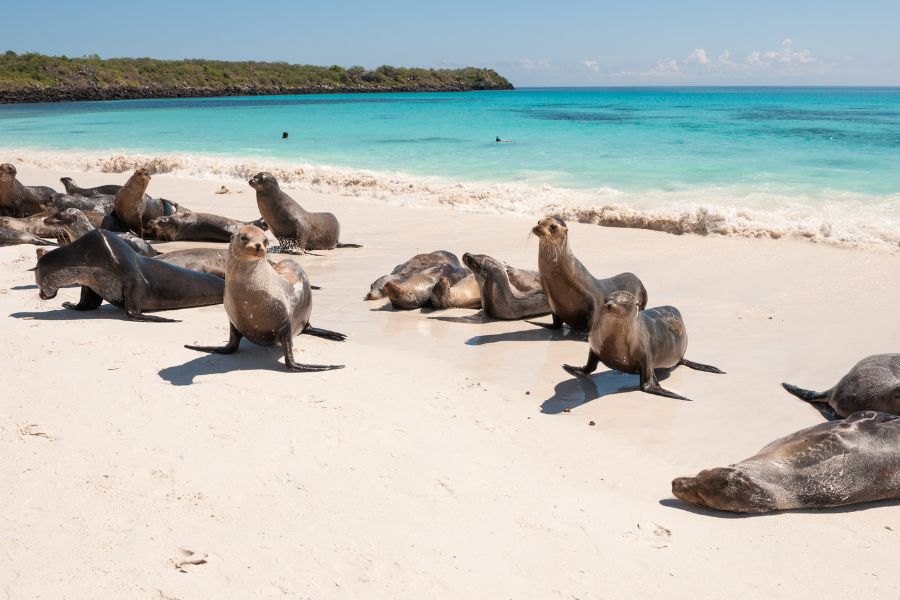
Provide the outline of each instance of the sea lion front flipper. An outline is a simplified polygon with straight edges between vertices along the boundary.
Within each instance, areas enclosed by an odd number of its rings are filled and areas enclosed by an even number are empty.
[[[230,324],[230,335],[228,343],[224,346],[220,347],[205,346],[185,345],[185,348],[211,353],[224,354],[231,354],[237,351],[241,340],[243,336],[235,327],[233,324]]]
[[[311,365],[298,363],[294,360],[293,355],[292,337],[289,331],[281,334],[280,339],[284,353],[285,365],[289,370],[297,372],[314,372],[331,370],[344,368],[344,365]]]
[[[80,301],[76,304],[64,301],[63,306],[68,309],[79,311],[87,311],[99,308],[103,300],[101,296],[100,296],[90,288],[82,285]]]
[[[555,313],[551,312],[552,322],[551,324],[542,323],[533,321],[526,320],[526,324],[527,323],[550,329],[561,329],[563,324],[562,318]]]
[[[302,333],[335,341],[345,341],[348,337],[344,334],[324,329],[313,327],[308,324]]]
[[[362,248],[363,246],[364,245],[352,243],[339,243],[341,242],[337,243],[336,248]]]
[[[682,358],[679,364],[683,365],[695,370],[720,374],[725,374],[725,372],[713,366],[695,362]]]
[[[577,367],[570,365],[564,364],[562,368],[572,375],[577,377],[580,376],[587,376],[595,371],[599,363],[599,356],[591,350],[589,350],[589,354],[587,362],[584,367]]]
[[[647,393],[686,401],[690,401],[690,399],[665,389],[660,386],[652,368],[645,366],[641,368],[640,379],[640,389]]]

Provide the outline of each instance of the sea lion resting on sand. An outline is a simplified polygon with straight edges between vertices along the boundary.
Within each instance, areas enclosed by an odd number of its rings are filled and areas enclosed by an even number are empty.
[[[446,278],[451,287],[471,273],[466,267],[459,267],[445,263],[419,272],[403,281],[390,281],[385,284],[384,289],[394,308],[406,310],[423,307],[429,304],[432,290],[441,278]]]
[[[63,232],[60,227],[52,225],[46,223],[44,217],[29,217],[25,218],[7,217],[0,217],[0,228],[9,229],[20,231],[34,235],[38,237],[55,239]]]
[[[64,307],[76,310],[95,310],[105,300],[125,310],[128,318],[141,321],[174,322],[170,319],[142,314],[144,310],[169,310],[217,304],[223,301],[224,281],[216,276],[185,269],[139,255],[126,243],[112,232],[97,229],[89,232],[68,245],[49,252],[39,259],[35,271],[35,278],[41,299],[47,300],[55,297],[59,287],[79,283],[82,287],[79,304],[63,303]]]
[[[145,169],[139,167],[115,196],[114,208],[104,221],[101,228],[113,231],[125,231],[129,230],[142,237],[149,222],[160,217],[186,212],[177,204],[166,199],[146,197],[145,193],[151,179],[149,172]]]
[[[519,319],[543,315],[550,312],[550,307],[540,282],[540,277],[537,272],[518,269],[503,264],[490,256],[465,253],[462,260],[472,272],[478,283],[481,307],[487,317],[502,319]]]
[[[843,506],[877,500],[900,498],[900,417],[880,412],[864,411],[854,413],[844,420],[827,422],[802,430],[770,443],[754,456],[728,467],[704,470],[694,477],[681,477],[672,481],[672,491],[675,497],[687,503],[718,510],[746,513],[760,513],[781,510]]]
[[[864,410],[872,410],[895,414],[900,414],[900,354],[880,354],[867,357],[858,362],[835,386],[825,392],[818,392],[802,389],[787,383],[782,384],[787,391],[812,404],[829,406],[833,417],[846,417],[853,413]]]
[[[339,243],[340,225],[336,217],[331,212],[312,213],[305,210],[285,192],[280,189],[277,179],[271,173],[261,172],[248,181],[249,185],[255,190],[258,207],[261,215],[278,241],[282,252],[297,250],[301,251],[350,247],[362,247],[356,244]]]
[[[640,374],[640,390],[649,393],[684,400],[688,399],[660,387],[655,374],[655,369],[670,369],[682,364],[696,370],[722,374],[718,368],[690,361],[684,358],[687,345],[686,329],[680,313],[676,307],[664,306],[639,311],[637,299],[630,292],[616,292],[609,295],[605,302],[596,307],[594,320],[589,335],[590,350],[586,365],[582,367],[563,365],[564,370],[575,376],[583,376],[594,372],[600,361],[609,368],[628,373]]]
[[[5,228],[0,227],[0,246],[16,245],[21,244],[32,244],[42,246],[57,246],[57,244],[20,230]]]
[[[84,212],[89,218],[94,226],[99,228],[106,217],[113,212],[115,203],[115,196],[105,195],[96,195],[92,197],[75,196],[66,194],[54,194],[46,203],[48,211],[57,211],[64,210],[68,208],[75,208]],[[92,214],[99,215],[99,221],[90,215]]]
[[[364,300],[375,300],[386,296],[384,287],[387,282],[401,282],[426,269],[444,264],[450,264],[456,267],[462,266],[458,258],[453,253],[446,251],[434,251],[430,253],[417,254],[405,262],[396,266],[391,273],[378,278],[370,286],[370,290]]]
[[[229,242],[232,236],[244,225],[251,224],[265,230],[269,228],[263,219],[248,223],[208,213],[183,212],[183,213],[160,217],[148,222],[146,227],[156,239],[171,241],[184,241],[182,240]]]
[[[58,226],[61,230],[59,240],[63,246],[69,244],[96,228],[89,221],[83,211],[75,208],[68,208],[56,212],[44,219],[44,223],[51,226]],[[135,250],[139,255],[152,257],[160,254],[149,243],[129,232],[113,232]]]
[[[460,308],[478,309],[482,308],[479,285],[474,275],[470,273],[454,284],[445,276],[440,277],[432,289],[430,296],[430,303],[432,307],[437,309]]]
[[[45,203],[56,191],[49,187],[43,186],[26,186],[17,181],[17,170],[13,164],[3,163],[0,167],[0,216],[27,217],[46,210]]]
[[[293,355],[293,337],[305,333],[341,342],[346,338],[343,334],[311,327],[309,321],[312,306],[310,285],[306,274],[296,262],[290,259],[283,260],[273,266],[267,259],[268,240],[262,229],[249,225],[241,228],[231,241],[225,279],[224,306],[230,322],[230,339],[225,347],[215,347],[186,345],[189,349],[226,354],[237,352],[242,336],[262,346],[282,345],[287,368],[294,371],[320,371],[343,368],[339,365],[308,365],[295,362]]]
[[[631,273],[624,273],[605,279],[596,279],[572,253],[568,243],[568,228],[560,217],[549,217],[540,220],[532,231],[539,239],[539,265],[540,281],[551,308],[552,324],[534,323],[549,328],[558,329],[564,323],[575,329],[586,330],[591,329],[594,301],[601,302],[610,294],[617,291],[627,291],[637,297],[639,309],[645,308],[647,303],[647,292],[639,278]]]
[[[82,188],[77,185],[71,177],[62,177],[60,180],[66,190],[66,194],[87,197],[92,197],[96,195],[106,195],[115,196],[123,186],[115,184],[111,184],[88,188]]]

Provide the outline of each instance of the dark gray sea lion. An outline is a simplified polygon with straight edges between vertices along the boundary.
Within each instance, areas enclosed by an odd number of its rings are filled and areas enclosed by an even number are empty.
[[[871,410],[900,415],[900,354],[880,354],[867,357],[858,362],[835,386],[825,392],[818,392],[802,389],[787,383],[782,384],[787,391],[808,402],[829,407],[836,417],[844,418],[853,413],[864,410]]]
[[[79,283],[82,287],[79,304],[64,303],[64,307],[76,310],[95,310],[105,300],[125,310],[128,318],[142,321],[173,322],[167,318],[145,315],[143,311],[170,310],[218,304],[223,301],[224,283],[222,279],[208,274],[189,270],[137,254],[130,246],[112,232],[98,229],[86,234],[68,245],[47,253],[38,260],[35,275],[40,297],[45,300],[55,297],[59,287]]]
[[[210,274],[225,279],[227,263],[229,253],[228,249],[212,248],[193,248],[156,255],[155,259],[184,268]]]
[[[640,310],[647,305],[647,292],[639,278],[631,273],[624,273],[605,279],[596,279],[572,253],[568,241],[568,231],[565,223],[560,217],[548,217],[539,221],[532,231],[539,239],[539,270],[541,283],[551,308],[552,324],[536,324],[558,330],[564,323],[575,329],[587,330],[591,327],[594,303],[602,302],[605,297],[616,291],[626,291],[632,293],[638,300]]]
[[[68,208],[75,208],[87,213],[96,213],[101,215],[100,220],[101,220],[114,211],[115,196],[105,195],[96,195],[92,197],[86,197],[74,195],[62,194],[54,194],[46,203],[48,210],[53,211],[64,210]],[[100,223],[95,223],[95,226],[99,227]]]
[[[147,197],[145,193],[151,179],[149,172],[145,169],[141,168],[136,170],[123,187],[115,194],[114,208],[104,221],[101,227],[112,231],[124,231],[129,230],[142,237],[145,233],[147,224],[157,218],[185,212],[180,206],[173,202],[164,199]]]
[[[293,354],[293,338],[302,333],[342,342],[347,336],[336,332],[311,327],[309,323],[312,306],[310,283],[304,271],[294,260],[285,259],[272,266],[267,257],[268,238],[260,228],[249,225],[241,228],[231,241],[225,279],[224,306],[230,322],[230,339],[225,347],[217,347],[186,345],[189,349],[225,354],[237,352],[241,338],[245,337],[255,344],[266,346],[281,344],[288,369],[301,372],[320,371],[342,368],[342,365],[312,365],[296,363]]]
[[[900,498],[900,417],[880,412],[864,411],[854,413],[844,420],[826,422],[794,433],[771,443],[755,455],[734,465],[706,470],[693,477],[681,477],[672,481],[672,491],[675,497],[687,503],[718,510],[746,513],[760,513],[782,510],[843,506],[871,501]]]
[[[384,289],[394,308],[408,310],[429,306],[432,290],[442,277],[447,279],[451,287],[471,273],[468,269],[448,264],[442,264],[437,266],[428,268],[415,274],[403,281],[392,281],[385,284]]]
[[[453,285],[447,277],[440,277],[430,293],[430,302],[431,306],[438,309],[460,308],[478,309],[482,308],[479,285],[475,277],[471,272]]]
[[[184,213],[161,217],[147,222],[147,228],[156,239],[172,241],[202,241],[229,242],[233,234],[246,224],[252,224],[263,229],[267,229],[264,219],[260,219],[252,223],[248,223],[213,214],[205,213],[184,212]]]
[[[56,239],[61,232],[58,226],[46,224],[43,217],[29,217],[25,218],[7,217],[0,217],[0,228],[11,229],[29,233],[38,237]]]
[[[280,189],[277,179],[271,173],[261,172],[249,180],[249,184],[256,192],[257,203],[261,215],[278,241],[282,251],[298,251],[329,249],[348,247],[362,247],[356,244],[339,243],[340,225],[336,217],[331,212],[312,213],[305,210],[285,192]]]
[[[75,208],[66,208],[45,218],[44,222],[50,226],[56,226],[62,229],[63,234],[58,236],[62,245],[69,244],[91,231],[95,229],[83,211]],[[159,254],[149,243],[129,232],[113,232],[137,252],[143,256],[153,257]]]
[[[26,186],[17,181],[17,170],[14,165],[8,163],[0,164],[0,216],[27,217],[41,212],[47,209],[45,202],[57,192],[48,186]]]
[[[685,326],[679,310],[671,305],[639,310],[639,303],[633,294],[621,291],[612,293],[596,309],[596,315],[589,334],[590,351],[586,365],[582,367],[563,365],[564,370],[575,376],[583,376],[594,372],[601,361],[607,367],[623,372],[640,374],[640,390],[649,393],[684,400],[689,399],[660,387],[655,373],[656,369],[669,369],[682,365],[698,370],[722,374],[718,368],[690,361],[684,358],[688,340]]]
[[[103,185],[90,188],[82,188],[77,185],[71,177],[62,177],[60,180],[66,190],[66,194],[87,197],[92,197],[96,195],[108,195],[115,196],[123,186],[114,184]]]
[[[478,283],[481,305],[485,315],[496,319],[519,319],[543,315],[550,313],[550,306],[540,282],[540,277],[537,272],[514,269],[489,256],[466,253],[463,257],[463,262],[472,272]]]
[[[436,251],[415,255],[410,259],[396,266],[390,274],[380,277],[370,285],[370,290],[363,300],[376,300],[386,296],[384,287],[387,282],[402,282],[417,273],[431,267],[435,267],[444,264],[450,264],[456,267],[462,266],[457,256],[447,251]]]
[[[23,244],[30,244],[42,246],[57,246],[57,243],[52,242],[23,231],[5,228],[0,228],[0,246],[5,246]]]

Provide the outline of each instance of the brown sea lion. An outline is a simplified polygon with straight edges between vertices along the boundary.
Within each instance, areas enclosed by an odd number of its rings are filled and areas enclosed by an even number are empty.
[[[285,192],[280,189],[277,179],[271,173],[261,172],[248,181],[250,185],[255,191],[258,207],[261,215],[278,241],[282,251],[297,251],[316,250],[349,247],[362,247],[356,244],[339,243],[340,225],[336,217],[331,212],[312,213],[305,210]]]
[[[158,254],[155,259],[188,269],[211,274],[224,279],[226,272],[229,249],[211,248],[190,248],[192,249],[180,250]]]
[[[532,231],[539,239],[539,270],[541,283],[551,308],[552,324],[534,323],[549,328],[558,329],[564,323],[575,329],[588,330],[591,326],[595,301],[602,302],[605,297],[616,291],[631,292],[638,300],[640,310],[647,305],[647,292],[639,278],[631,273],[622,273],[606,279],[596,279],[572,253],[568,241],[568,228],[560,217],[547,217],[539,221]]]
[[[57,246],[57,243],[48,241],[29,233],[19,230],[4,228],[0,227],[0,246],[5,246],[23,244],[30,244],[42,246]]]
[[[223,302],[224,284],[223,279],[207,274],[189,270],[137,254],[130,246],[112,232],[97,229],[87,233],[70,244],[47,253],[38,260],[35,277],[41,299],[47,300],[55,297],[59,288],[66,285],[78,284],[82,286],[79,304],[63,303],[66,308],[85,311],[97,309],[103,300],[124,309],[129,319],[142,321],[169,322],[174,320],[156,316],[144,315],[142,311],[170,310],[216,304]]]
[[[871,410],[900,415],[900,354],[880,354],[867,357],[858,362],[835,386],[825,392],[818,392],[802,389],[787,383],[781,384],[788,392],[812,404],[827,406],[834,413],[830,416],[843,418],[858,411]]]
[[[45,223],[44,217],[29,217],[25,218],[7,217],[0,217],[0,228],[11,229],[26,232],[38,237],[55,239],[62,233],[59,227]]]
[[[669,369],[682,365],[698,370],[722,374],[718,368],[690,361],[684,358],[688,340],[685,326],[679,310],[671,305],[639,310],[639,303],[632,293],[619,291],[607,296],[606,301],[598,306],[589,336],[590,351],[586,365],[582,367],[563,365],[564,370],[575,376],[584,376],[594,372],[601,361],[607,367],[623,372],[640,374],[640,390],[649,393],[684,400],[689,399],[660,387],[655,373],[655,369]]]
[[[454,284],[446,277],[440,277],[432,290],[430,296],[430,302],[431,306],[438,309],[458,308],[481,309],[480,289],[474,275],[470,273]]]
[[[71,243],[95,228],[83,211],[75,208],[69,208],[55,212],[43,220],[49,226],[58,227],[62,230],[58,238],[62,246]],[[159,254],[149,243],[129,232],[113,232],[137,252],[143,256],[153,257]]]
[[[63,177],[59,179],[64,186],[67,195],[76,195],[86,197],[92,197],[96,195],[108,195],[115,196],[123,186],[115,184],[111,184],[88,188],[82,188],[77,185],[71,177]]]
[[[404,281],[415,274],[428,268],[446,264],[450,264],[456,267],[462,266],[458,258],[453,253],[446,251],[434,251],[430,253],[417,254],[405,262],[396,266],[391,273],[378,278],[370,286],[370,290],[363,300],[376,300],[386,296],[384,288],[385,284],[391,281],[398,282]]]
[[[115,196],[114,209],[103,222],[102,228],[114,231],[122,231],[129,230],[142,237],[147,233],[146,227],[149,222],[160,217],[187,212],[177,204],[166,199],[146,197],[145,193],[151,179],[149,172],[145,169],[139,167]]]
[[[27,217],[42,212],[47,208],[45,203],[56,191],[46,186],[25,186],[17,180],[17,170],[13,164],[3,163],[0,167],[0,216]]]
[[[403,281],[391,281],[385,284],[384,289],[394,308],[405,310],[409,310],[426,306],[430,304],[431,293],[440,278],[445,277],[451,286],[455,284],[471,273],[466,267],[457,267],[450,264],[442,264],[421,271]]]
[[[760,513],[781,510],[843,506],[871,501],[900,498],[900,417],[881,412],[864,411],[854,413],[844,420],[827,422],[799,431],[770,443],[755,455],[734,465],[706,470],[693,477],[682,477],[672,480],[672,491],[675,497],[687,503],[718,510],[745,513]]]
[[[148,222],[146,227],[156,239],[172,241],[204,241],[229,242],[232,235],[238,231],[243,225],[251,224],[266,230],[267,226],[263,219],[248,223],[213,214],[205,213],[184,212],[184,213],[160,217]]]
[[[505,319],[519,319],[543,315],[550,313],[550,305],[540,283],[539,273],[512,268],[489,256],[466,253],[463,257],[463,262],[472,272],[479,286],[481,305],[485,315],[492,318]]]
[[[342,368],[342,365],[310,365],[297,363],[293,356],[293,337],[303,333],[338,341],[346,339],[344,334],[311,327],[309,323],[312,306],[310,284],[304,271],[294,260],[285,259],[272,266],[267,257],[268,238],[260,228],[247,224],[231,239],[226,273],[224,304],[230,323],[230,339],[225,347],[217,347],[186,345],[189,349],[230,355],[237,351],[241,338],[245,337],[255,344],[266,346],[281,344],[288,369],[301,372],[320,371]]]

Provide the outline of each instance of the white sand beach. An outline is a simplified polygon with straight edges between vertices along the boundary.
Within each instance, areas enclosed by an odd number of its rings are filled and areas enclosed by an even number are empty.
[[[308,209],[333,211],[342,222],[342,240],[365,245],[297,258],[320,291],[314,293],[312,324],[348,334],[343,344],[302,335],[294,344],[298,362],[347,365],[344,370],[303,374],[285,371],[280,350],[244,343],[235,355],[215,356],[184,349],[184,344],[224,344],[229,325],[222,305],[160,313],[181,323],[132,323],[113,305],[87,314],[64,310],[61,302],[78,299],[78,288],[65,288],[52,300],[40,301],[34,283],[35,246],[0,247],[0,312],[3,356],[0,435],[0,598],[138,598],[180,600],[211,598],[560,598],[897,598],[900,590],[895,558],[900,550],[900,502],[746,517],[691,508],[671,497],[671,479],[745,459],[774,439],[824,420],[817,411],[781,389],[781,381],[826,390],[858,360],[870,354],[900,351],[900,256],[896,253],[839,248],[799,241],[707,237],[569,224],[572,250],[597,277],[632,270],[647,286],[650,306],[670,304],[682,310],[690,339],[687,358],[719,366],[726,376],[677,368],[662,385],[692,399],[690,403],[633,391],[638,378],[600,370],[592,386],[569,376],[562,363],[583,364],[589,347],[582,338],[518,322],[483,320],[475,310],[397,311],[362,299],[372,281],[416,253],[440,249],[489,254],[518,267],[537,269],[537,240],[528,236],[534,218],[391,206],[386,202],[286,189]],[[246,184],[155,175],[147,191],[201,211],[250,220],[259,217],[253,191]],[[20,182],[61,188],[57,178],[71,175],[82,186],[124,182],[128,174],[59,172],[19,165]],[[181,242],[157,245],[162,250],[204,245]],[[244,193],[214,194],[222,184]]]

